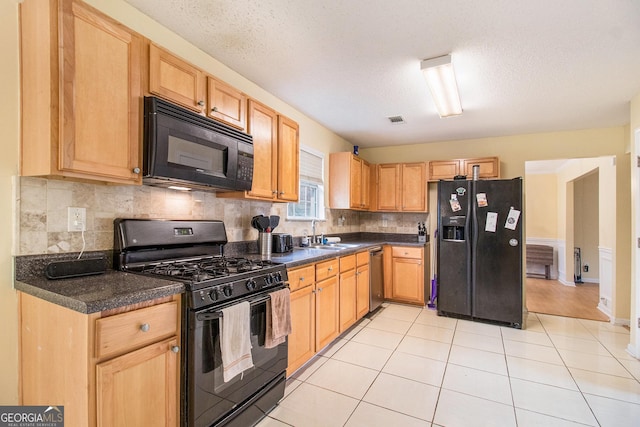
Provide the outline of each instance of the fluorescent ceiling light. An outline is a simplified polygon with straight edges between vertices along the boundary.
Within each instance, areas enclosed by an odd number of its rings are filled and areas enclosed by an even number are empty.
[[[191,189],[187,187],[175,186],[168,186],[167,188],[175,190],[184,191],[190,191]]]
[[[454,72],[453,65],[451,62],[451,54],[421,61],[421,68],[428,85],[440,117],[445,117],[462,114],[462,109]]]

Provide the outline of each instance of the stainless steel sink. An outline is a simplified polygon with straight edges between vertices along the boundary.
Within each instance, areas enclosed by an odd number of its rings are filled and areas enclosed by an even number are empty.
[[[309,247],[313,249],[336,250],[342,250],[346,249],[359,247],[360,245],[356,244],[340,243],[328,243],[324,244],[314,244]]]

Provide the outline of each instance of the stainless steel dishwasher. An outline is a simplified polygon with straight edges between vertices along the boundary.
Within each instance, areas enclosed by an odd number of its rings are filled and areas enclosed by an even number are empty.
[[[384,299],[383,284],[383,251],[381,247],[375,247],[370,249],[370,307],[369,311],[371,312],[378,308],[382,303]]]

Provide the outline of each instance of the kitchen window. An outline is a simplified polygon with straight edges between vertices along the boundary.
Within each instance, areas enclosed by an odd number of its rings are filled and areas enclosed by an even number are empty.
[[[300,220],[325,219],[324,210],[324,158],[323,153],[301,145],[300,151],[299,168],[300,172],[299,181],[299,199],[298,203],[289,203],[287,211],[287,219]]]

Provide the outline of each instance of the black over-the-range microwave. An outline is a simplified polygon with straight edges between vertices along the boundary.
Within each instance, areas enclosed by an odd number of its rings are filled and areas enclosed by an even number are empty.
[[[200,115],[155,97],[144,97],[143,184],[177,188],[183,187],[213,191],[218,190],[251,190],[253,174],[253,140],[251,136],[232,127]]]

